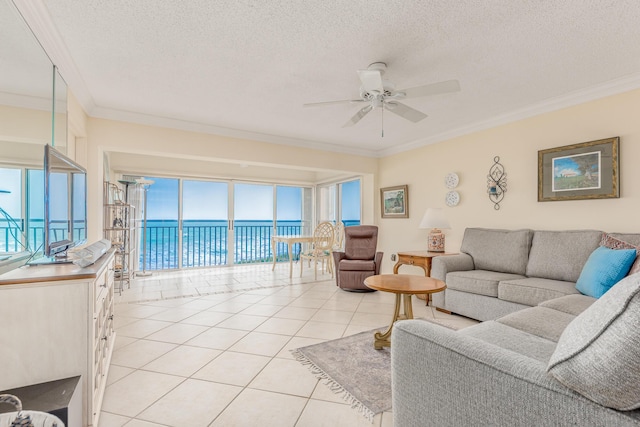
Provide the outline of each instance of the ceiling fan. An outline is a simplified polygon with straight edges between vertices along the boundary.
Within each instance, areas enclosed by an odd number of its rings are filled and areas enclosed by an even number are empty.
[[[398,100],[456,92],[460,91],[460,86],[458,80],[451,80],[400,90],[396,90],[392,82],[382,78],[388,66],[383,62],[373,62],[367,69],[356,71],[361,82],[360,93],[360,98],[344,100],[310,103],[304,104],[305,107],[350,103],[366,103],[343,127],[353,126],[374,109],[381,109],[383,118],[384,109],[399,116],[416,123],[424,119],[427,115],[398,101]],[[384,128],[381,135],[384,136]]]

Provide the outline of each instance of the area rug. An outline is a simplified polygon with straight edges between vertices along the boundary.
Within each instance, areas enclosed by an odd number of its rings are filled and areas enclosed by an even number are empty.
[[[391,361],[389,348],[374,350],[374,332],[379,331],[385,331],[386,327],[376,329],[341,338],[292,350],[293,356],[304,365],[308,365],[311,372],[325,382],[333,392],[342,396],[352,407],[356,409],[371,421],[376,414],[390,410],[392,406],[391,373],[390,365]],[[452,326],[436,320],[431,322],[454,329]]]

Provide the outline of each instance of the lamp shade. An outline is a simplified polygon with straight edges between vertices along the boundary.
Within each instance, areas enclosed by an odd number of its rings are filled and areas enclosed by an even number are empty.
[[[449,229],[450,225],[449,221],[445,217],[442,208],[428,208],[425,213],[421,222],[418,228],[425,229],[432,228],[445,229]]]

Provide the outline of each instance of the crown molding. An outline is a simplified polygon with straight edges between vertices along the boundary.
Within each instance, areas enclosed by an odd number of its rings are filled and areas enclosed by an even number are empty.
[[[339,145],[300,139],[223,127],[169,118],[119,110],[115,110],[99,107],[95,107],[91,113],[91,117],[166,128],[230,137],[290,146],[355,155],[366,157],[376,157],[376,153],[372,150],[349,147],[348,143]]]
[[[500,115],[427,138],[420,139],[394,147],[377,151],[375,156],[379,158],[404,152],[469,134],[507,124],[546,113],[551,112],[633,90],[640,89],[640,74],[633,74],[582,90],[576,91],[560,96],[552,98],[524,108]]]
[[[350,147],[348,141],[341,145],[247,131],[131,112],[108,109],[97,106],[84,80],[51,18],[45,5],[45,0],[12,0],[18,10],[51,60],[58,68],[65,81],[88,116],[121,121],[183,130],[258,141],[368,157],[380,158],[400,153],[487,129],[613,95],[640,88],[640,74],[633,74],[585,89],[572,92],[540,102],[536,104],[454,129],[437,135],[418,139],[386,149],[374,150]]]

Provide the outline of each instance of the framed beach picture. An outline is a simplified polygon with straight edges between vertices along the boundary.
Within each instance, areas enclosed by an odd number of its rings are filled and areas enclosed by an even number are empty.
[[[619,161],[619,137],[604,139],[538,151],[538,201],[549,201],[612,198],[620,198],[619,173],[618,169]]]
[[[382,218],[408,218],[408,186],[406,185],[391,187],[381,188],[381,208]]]

